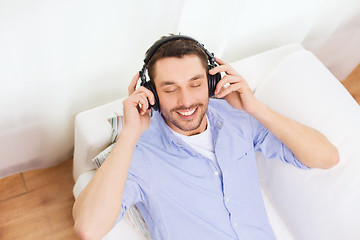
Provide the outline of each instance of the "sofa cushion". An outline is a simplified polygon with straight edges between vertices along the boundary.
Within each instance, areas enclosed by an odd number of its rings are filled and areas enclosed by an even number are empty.
[[[258,162],[260,179],[265,192],[276,210],[287,225],[290,231],[296,239],[359,239],[360,235],[359,225],[360,221],[360,179],[358,175],[360,171],[360,107],[342,85],[324,66],[313,54],[304,50],[293,53],[286,57],[258,87],[255,93],[256,98],[265,103],[277,112],[292,118],[321,132],[338,148],[340,155],[340,163],[336,166],[329,170],[314,169],[307,171],[303,171],[283,163],[279,160],[268,160],[258,153]]]
[[[290,44],[281,47],[262,52],[252,56],[229,63],[235,71],[236,70],[247,82],[252,91],[255,91],[256,89],[262,82],[272,71],[285,57],[293,52],[305,49],[299,44]]]

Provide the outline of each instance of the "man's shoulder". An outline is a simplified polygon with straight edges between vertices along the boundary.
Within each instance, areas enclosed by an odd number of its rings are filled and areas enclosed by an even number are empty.
[[[244,133],[245,132],[252,131],[250,130],[254,128],[254,118],[244,111],[233,108],[226,100],[220,99],[211,99],[209,102],[209,109],[210,119],[222,119],[225,125],[231,129],[237,129]]]
[[[209,105],[215,108],[216,108],[227,107],[225,108],[231,107],[225,99],[209,98]]]
[[[162,127],[161,124],[161,120],[163,119],[159,119],[159,116],[155,116],[155,113],[154,115],[151,119],[151,121],[148,129],[145,131],[143,133],[139,140],[137,145],[138,149],[144,150],[145,151],[153,148],[154,145],[159,146],[163,141],[163,135],[165,131]],[[156,114],[160,115],[160,112]]]
[[[213,111],[214,111],[222,117],[227,116],[233,116],[242,117],[246,119],[249,119],[249,115],[245,112],[234,108],[224,99],[218,99],[210,98],[209,101],[209,105]]]

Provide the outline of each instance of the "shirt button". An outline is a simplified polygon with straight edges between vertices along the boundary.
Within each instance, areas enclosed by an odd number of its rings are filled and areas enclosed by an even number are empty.
[[[238,223],[236,222],[235,221],[233,225],[235,226],[233,227],[236,227],[238,226]]]
[[[220,172],[216,171],[214,173],[216,176],[220,174],[218,173]]]
[[[227,197],[225,198],[226,202],[229,202],[230,199]]]

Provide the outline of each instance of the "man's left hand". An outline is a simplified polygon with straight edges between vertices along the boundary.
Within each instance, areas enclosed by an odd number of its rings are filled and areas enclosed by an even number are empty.
[[[254,96],[248,84],[243,77],[239,74],[229,65],[220,59],[216,57],[216,62],[220,65],[208,71],[211,75],[215,75],[217,73],[224,72],[225,75],[218,83],[215,90],[215,96],[218,98],[225,98],[228,103],[233,107],[237,109],[242,110],[248,113],[255,111],[256,106],[258,102]]]

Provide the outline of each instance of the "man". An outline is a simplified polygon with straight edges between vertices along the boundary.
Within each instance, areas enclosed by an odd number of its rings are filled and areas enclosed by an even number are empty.
[[[245,80],[227,64],[216,57],[217,66],[207,67],[211,58],[205,49],[194,40],[179,36],[173,37],[168,41],[159,40],[156,49],[150,48],[146,64],[154,89],[142,86],[135,91],[136,82],[145,73],[136,74],[129,86],[129,97],[123,101],[124,115],[124,127],[113,150],[89,184],[82,192],[75,203],[73,211],[76,232],[83,239],[99,239],[111,229],[116,221],[121,219],[129,205],[135,202],[154,239],[275,239],[267,218],[260,190],[255,158],[255,151],[261,151],[268,158],[276,157],[299,168],[329,168],[337,164],[339,157],[337,149],[319,132],[296,122],[275,112],[255,98]],[[209,99],[209,77],[225,73],[224,78],[218,79],[214,91],[215,97],[224,99]],[[150,118],[149,104],[155,105],[158,104],[159,110]]]

